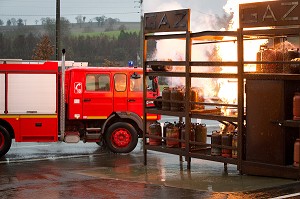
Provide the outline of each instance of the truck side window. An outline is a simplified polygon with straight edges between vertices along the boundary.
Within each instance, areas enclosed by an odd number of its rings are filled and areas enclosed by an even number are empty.
[[[119,92],[122,92],[126,90],[126,74],[124,74],[118,73],[120,74],[115,74],[114,77],[114,82],[115,90]]]
[[[136,92],[140,92],[143,91],[143,79],[141,74],[141,77],[137,79],[131,78],[130,79],[130,91]]]
[[[99,90],[102,91],[110,91],[110,76],[105,74],[102,74],[98,76]]]
[[[86,90],[89,91],[110,91],[110,79],[109,75],[103,74],[88,74],[86,77]]]
[[[93,91],[97,90],[94,88],[96,88],[95,83],[95,76],[92,74],[90,74],[86,76],[86,91]]]

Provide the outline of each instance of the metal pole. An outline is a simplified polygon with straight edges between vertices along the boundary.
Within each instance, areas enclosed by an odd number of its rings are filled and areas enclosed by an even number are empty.
[[[144,163],[145,167],[147,164],[147,151],[146,147],[147,143],[146,142],[147,122],[147,114],[145,110],[146,110],[146,103],[145,99],[147,98],[147,89],[146,72],[147,66],[145,65],[145,61],[147,61],[147,39],[146,41],[145,36],[143,33],[143,49],[142,51],[143,53],[141,58],[143,70],[143,111],[143,145]]]
[[[141,26],[140,24],[141,28],[140,33],[141,34],[140,39],[140,58],[141,66],[143,62],[144,46],[143,44],[144,40],[144,26],[143,11],[143,0],[140,0],[140,4],[141,12],[140,10],[141,14],[140,12],[141,18],[141,22],[140,20]]]
[[[60,56],[60,0],[56,0],[56,60],[59,60]]]
[[[60,140],[62,141],[64,140],[65,126],[65,85],[64,87],[65,83],[65,49],[63,49],[62,52],[61,72],[61,82],[60,89],[61,87],[60,98]]]
[[[238,162],[237,167],[241,174],[243,173],[242,168],[243,152],[243,148],[247,146],[243,146],[244,123],[244,54],[243,33],[243,28],[239,28],[237,31],[237,38],[238,42],[237,46],[238,62],[238,109]]]

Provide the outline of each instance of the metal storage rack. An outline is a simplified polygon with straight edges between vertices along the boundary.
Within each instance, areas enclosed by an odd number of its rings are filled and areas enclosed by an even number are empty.
[[[175,116],[180,119],[184,117],[186,122],[185,131],[185,140],[179,139],[177,141],[186,143],[185,149],[177,148],[168,148],[164,146],[151,146],[146,143],[146,138],[153,138],[166,139],[166,137],[156,136],[147,134],[147,120],[145,119],[143,140],[144,146],[144,163],[147,164],[147,150],[151,150],[183,156],[187,159],[187,168],[190,169],[191,158],[196,158],[214,161],[236,165],[241,174],[248,174],[296,179],[300,179],[300,167],[294,167],[290,164],[291,158],[291,154],[285,154],[291,152],[291,144],[296,137],[300,138],[300,122],[291,119],[291,96],[294,91],[300,88],[300,74],[274,73],[259,73],[245,72],[243,67],[247,64],[293,64],[296,62],[286,61],[244,61],[244,43],[245,39],[274,38],[292,36],[300,36],[300,16],[294,21],[281,21],[267,26],[274,26],[273,29],[248,29],[250,26],[245,16],[239,18],[246,21],[240,21],[240,28],[236,31],[208,31],[193,33],[189,32],[189,20],[187,27],[184,31],[179,33],[154,35],[150,32],[145,31],[144,38],[144,54],[143,58],[144,80],[144,86],[146,76],[185,77],[185,82],[185,99],[190,99],[191,78],[233,78],[237,80],[237,87],[238,99],[236,104],[199,103],[203,105],[214,106],[225,106],[232,107],[237,109],[237,116],[227,116],[195,113],[191,109],[191,100],[185,100],[184,104],[185,108],[183,112],[165,111],[159,110],[155,108],[145,108],[144,117],[147,118],[147,114],[157,114]],[[283,150],[276,148],[276,153],[280,153],[281,159],[267,162],[264,162],[264,154],[256,160],[252,158],[249,154],[255,148],[255,142],[253,142],[253,136],[258,135],[262,132],[258,128],[267,128],[264,123],[259,125],[255,130],[257,134],[247,127],[247,123],[251,123],[256,114],[245,112],[244,101],[244,94],[250,98],[244,88],[244,82],[257,80],[264,84],[267,80],[276,81],[280,81],[279,85],[283,88],[278,94],[282,99],[279,106],[282,107],[283,116],[279,119],[272,120],[266,118],[267,125],[276,125],[281,128],[280,133],[275,132],[271,133],[275,140],[279,145],[284,147]],[[193,142],[189,138],[189,133],[191,129],[191,118],[198,118],[210,120],[233,122],[237,124],[238,128],[238,144],[237,148],[231,147],[225,147],[227,149],[237,149],[238,152],[237,159],[229,158],[224,158],[221,156],[213,156],[206,152],[192,150],[190,146],[194,144],[199,144],[208,148],[219,147],[224,148],[223,146]],[[192,46],[196,39],[206,38],[206,41],[198,42],[198,45],[210,43],[225,42],[222,38],[225,36],[231,37],[237,44],[237,61],[226,62],[210,61],[191,61]],[[184,61],[147,61],[147,42],[150,40],[162,40],[164,39],[178,39],[185,40],[186,44],[186,53]],[[235,66],[237,69],[237,73],[195,73],[191,71],[191,67],[205,67],[222,66]],[[146,72],[146,68],[158,65],[164,65],[181,66],[185,67],[185,72],[176,72],[156,71]],[[240,6],[240,12],[247,16],[247,11],[248,5],[252,9],[262,6],[271,5],[272,8],[281,5],[280,2],[262,2],[255,4]],[[146,107],[146,102],[154,100],[147,98],[145,91],[144,94],[144,106]],[[263,22],[257,21],[251,21],[254,25],[263,26]],[[273,141],[267,141],[267,145],[271,146]],[[162,102],[162,99],[156,99],[157,102]],[[293,10],[293,14],[300,12]],[[247,102],[248,105],[252,106],[251,102]],[[165,12],[163,16],[169,16]],[[250,136],[249,132],[253,132]]]
[[[292,120],[293,93],[300,89],[300,74],[276,73],[244,73],[244,77],[248,85],[246,94],[247,98],[246,107],[246,121],[247,123],[244,148],[245,152],[240,169],[241,173],[266,176],[296,179],[300,179],[300,168],[293,166],[294,141],[300,137],[300,121]],[[300,30],[299,26],[290,27],[274,27],[274,29],[248,30],[243,31],[244,37],[259,37],[272,38],[299,37]],[[263,98],[258,99],[254,102],[253,91],[258,83],[265,87],[260,87],[260,92],[267,91],[266,96],[277,100],[267,100]],[[244,64],[275,64],[283,66],[289,64],[295,64],[295,62],[289,61],[258,61],[254,62],[244,61]],[[274,108],[274,110],[263,111],[259,114],[266,120],[258,122],[259,118],[254,117],[259,111],[255,103],[260,103]],[[253,122],[257,123],[257,127],[253,127]],[[265,152],[258,153],[258,149]],[[256,154],[255,158],[252,154]]]
[[[236,148],[228,146],[224,148],[238,150],[238,158],[225,158],[221,156],[214,156],[210,155],[210,147],[223,147],[219,145],[190,141],[189,134],[191,127],[191,119],[196,118],[219,121],[234,122],[239,126],[244,123],[243,90],[243,79],[242,75],[243,71],[242,58],[242,48],[240,44],[238,47],[238,52],[239,61],[222,62],[218,61],[191,61],[191,52],[194,39],[199,39],[203,41],[196,45],[220,42],[224,42],[220,38],[227,36],[232,38],[241,44],[242,38],[240,32],[234,31],[210,31],[195,33],[191,33],[188,28],[183,33],[167,34],[156,35],[148,34],[145,30],[144,39],[144,60],[143,64],[144,74],[144,86],[146,81],[145,78],[149,76],[181,77],[185,78],[185,95],[184,110],[181,112],[159,110],[156,108],[145,108],[144,115],[143,117],[147,118],[147,114],[157,114],[175,116],[180,120],[181,118],[185,118],[185,139],[179,139],[175,140],[186,144],[185,149],[179,148],[168,148],[164,146],[151,146],[146,143],[147,138],[169,139],[174,140],[174,138],[169,138],[151,135],[147,134],[147,120],[144,123],[144,137],[143,141],[144,145],[144,156],[145,164],[147,164],[147,150],[151,150],[183,156],[184,156],[187,161],[187,168],[190,169],[191,158],[197,158],[220,162],[224,163],[225,167],[227,163],[237,165],[239,169],[240,164],[241,166],[242,142],[243,127],[238,132],[238,147]],[[195,112],[191,110],[191,101],[186,99],[191,99],[190,93],[191,87],[191,78],[233,78],[237,80],[238,84],[238,104],[206,103],[197,103],[201,105],[212,106],[224,106],[236,108],[239,116],[227,116]],[[186,49],[184,61],[147,61],[147,42],[150,40],[164,40],[166,39],[180,39],[185,40],[185,47]],[[191,67],[215,67],[217,66],[235,66],[237,69],[237,73],[196,73],[191,71]],[[156,71],[146,72],[148,67],[162,65],[181,66],[185,67],[185,72],[176,72]],[[192,150],[190,146],[194,144],[204,146],[206,150]],[[153,101],[153,99],[148,99],[144,91],[144,108],[148,101]],[[162,102],[162,99],[157,99],[154,101]],[[178,103],[182,103],[180,100]]]

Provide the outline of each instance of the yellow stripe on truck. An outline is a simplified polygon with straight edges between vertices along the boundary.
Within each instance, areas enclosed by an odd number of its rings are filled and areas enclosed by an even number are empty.
[[[0,118],[57,118],[57,114],[40,114],[42,115],[37,114],[31,115],[33,114],[28,115],[26,114],[22,115],[18,115],[14,114],[15,115],[6,114],[2,114],[1,116],[0,114]]]
[[[88,116],[85,118],[90,119],[107,119],[107,116]]]
[[[147,116],[147,120],[156,120],[157,118],[157,116]],[[143,116],[140,117],[143,119]]]

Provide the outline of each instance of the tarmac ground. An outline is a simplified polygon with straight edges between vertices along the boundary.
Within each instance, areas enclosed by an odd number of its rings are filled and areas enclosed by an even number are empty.
[[[134,151],[128,154],[115,154],[101,149],[94,143],[67,144],[63,143],[14,143],[9,153],[0,159],[0,198],[49,198],[245,198],[283,198],[290,197],[295,198],[300,197],[300,183],[294,180],[244,175],[240,175],[235,165],[229,165],[225,172],[223,163],[209,161],[198,159],[192,159],[191,170],[187,170],[187,163],[179,161],[179,156],[152,151],[147,151],[147,165],[143,165],[144,157],[141,142],[139,144]]]

